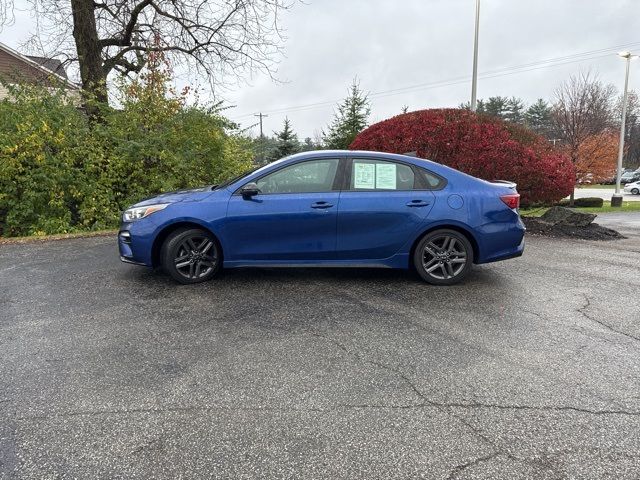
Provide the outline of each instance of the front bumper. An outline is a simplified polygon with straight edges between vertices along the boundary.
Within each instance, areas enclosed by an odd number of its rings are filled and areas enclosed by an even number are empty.
[[[120,260],[126,263],[151,267],[152,263],[151,253],[152,251],[154,234],[156,226],[150,222],[138,221],[137,222],[123,223],[118,234],[118,244]]]
[[[122,256],[121,254],[120,259],[121,261],[125,263],[141,266],[146,266],[144,263],[135,261],[128,257]]]

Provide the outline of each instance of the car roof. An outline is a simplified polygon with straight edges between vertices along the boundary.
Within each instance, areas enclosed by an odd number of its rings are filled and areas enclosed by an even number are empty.
[[[274,162],[270,165],[303,159],[335,157],[337,156],[342,157],[375,158],[382,158],[390,160],[394,160],[425,166],[429,165],[438,166],[443,166],[436,162],[411,155],[398,154],[386,152],[359,150],[316,150],[297,153]]]
[[[240,183],[253,180],[281,167],[295,162],[299,160],[311,160],[317,158],[341,158],[350,157],[378,159],[382,159],[390,161],[398,161],[415,165],[429,170],[450,180],[452,177],[461,176],[477,180],[476,178],[447,166],[433,161],[412,156],[385,152],[354,150],[316,150],[302,152],[291,155],[265,165],[243,177],[235,181],[226,187],[231,190],[235,190]]]

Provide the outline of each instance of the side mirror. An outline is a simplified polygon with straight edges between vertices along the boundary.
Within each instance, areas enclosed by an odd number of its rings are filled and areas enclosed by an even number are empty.
[[[245,184],[241,189],[240,192],[243,198],[248,199],[260,193],[261,192],[256,183],[252,182]]]

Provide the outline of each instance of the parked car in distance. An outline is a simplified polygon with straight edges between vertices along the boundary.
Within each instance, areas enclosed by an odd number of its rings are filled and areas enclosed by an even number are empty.
[[[625,184],[635,182],[639,180],[640,180],[640,172],[628,172],[630,173],[626,173],[621,176],[621,184]]]
[[[211,279],[223,268],[297,266],[414,268],[423,279],[432,284],[448,285],[460,282],[474,265],[521,256],[524,248],[524,227],[518,212],[520,197],[513,183],[484,181],[437,163],[409,156],[363,151],[316,151],[292,155],[216,186],[164,194],[139,202],[124,212],[118,238],[121,261],[152,267],[160,267],[179,283],[189,284]]]
[[[624,187],[623,189],[624,193],[628,193],[636,195],[640,195],[640,181],[634,181],[636,182],[627,183]]]
[[[612,176],[600,182],[601,184],[606,185],[615,185],[617,177],[615,172],[613,172]],[[635,171],[627,168],[622,170],[621,175],[621,182],[623,177],[625,178],[635,173],[639,173],[640,175],[640,170]]]

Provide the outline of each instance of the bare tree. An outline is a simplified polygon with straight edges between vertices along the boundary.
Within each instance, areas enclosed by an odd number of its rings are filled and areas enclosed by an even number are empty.
[[[624,160],[626,166],[634,168],[640,165],[640,97],[636,91],[630,89],[628,96],[625,136],[625,156]],[[616,128],[619,128],[622,115],[622,107],[623,97],[619,96],[616,102],[615,111]]]
[[[32,5],[38,25],[37,36],[45,38],[50,48],[59,50],[49,53],[66,54],[69,62],[77,62],[84,92],[102,103],[107,101],[107,79],[114,71],[124,75],[138,72],[144,67],[148,52],[162,52],[169,59],[207,76],[213,85],[223,85],[248,73],[260,70],[273,76],[276,56],[280,53],[283,38],[278,22],[281,11],[291,8],[291,0],[26,0]],[[14,6],[12,0],[0,0],[0,23],[10,23]]]
[[[614,99],[616,94],[615,86],[603,84],[597,77],[588,72],[572,76],[555,91],[555,101],[552,112],[553,122],[556,134],[562,141],[574,165],[579,163],[581,152],[581,146],[587,139],[592,139],[613,126]],[[570,200],[573,202],[573,193]]]

